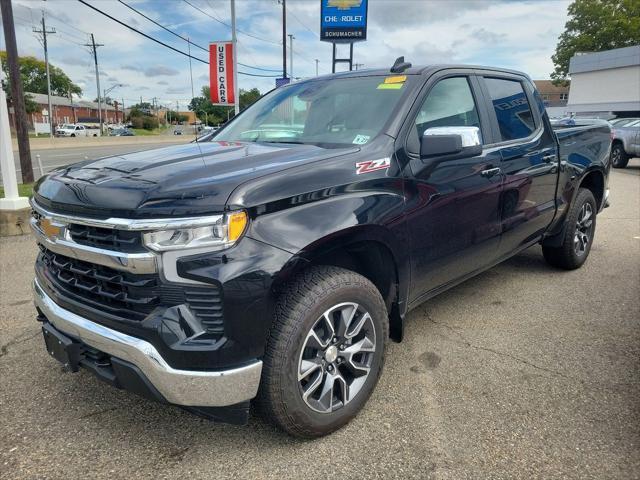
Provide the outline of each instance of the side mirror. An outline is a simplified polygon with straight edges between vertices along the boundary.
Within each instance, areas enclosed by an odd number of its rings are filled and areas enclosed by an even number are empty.
[[[436,157],[447,157],[443,160],[449,160],[476,156],[482,154],[482,147],[480,139],[480,131],[478,127],[456,126],[458,127],[433,127],[426,130],[421,138],[420,151],[420,155],[421,159],[428,159]]]

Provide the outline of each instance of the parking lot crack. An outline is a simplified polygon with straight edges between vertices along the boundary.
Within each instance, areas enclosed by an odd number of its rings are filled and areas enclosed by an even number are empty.
[[[37,331],[26,336],[19,336],[15,338],[10,340],[6,343],[0,346],[0,357],[6,356],[9,352],[9,348],[16,345],[26,342],[34,338],[40,334],[40,330]]]
[[[467,339],[460,331],[460,329],[451,326],[437,321],[432,318],[429,312],[425,308],[424,314],[428,321],[455,334],[460,340],[450,339],[452,342],[464,345],[471,348],[491,353],[498,356],[511,359],[535,369],[549,373],[569,380],[580,381],[580,380],[566,375],[562,372],[541,366],[527,360],[505,352],[474,344]]]

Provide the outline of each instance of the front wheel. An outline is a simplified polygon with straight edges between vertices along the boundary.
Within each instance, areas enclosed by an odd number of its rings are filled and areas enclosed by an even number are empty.
[[[308,269],[295,279],[279,300],[263,363],[262,379],[256,403],[265,417],[290,434],[304,438],[319,437],[335,431],[350,421],[362,408],[370,396],[377,382],[383,366],[385,341],[388,336],[388,315],[381,295],[369,280],[351,271],[331,266],[320,266]]]
[[[613,168],[626,168],[629,161],[629,157],[625,151],[623,145],[619,143],[615,143],[612,147],[610,158],[612,163]]]
[[[596,226],[596,219],[597,205],[592,192],[584,188],[580,188],[567,217],[563,243],[558,247],[543,246],[543,255],[548,263],[559,268],[570,270],[580,268],[588,257],[593,242]]]

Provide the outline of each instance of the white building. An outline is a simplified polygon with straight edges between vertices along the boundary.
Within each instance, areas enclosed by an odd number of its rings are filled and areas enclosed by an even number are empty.
[[[581,115],[590,115],[604,117],[615,115],[631,116],[640,115],[640,45],[593,53],[578,54],[571,58],[569,71],[571,78],[571,84],[568,101],[567,111]]]

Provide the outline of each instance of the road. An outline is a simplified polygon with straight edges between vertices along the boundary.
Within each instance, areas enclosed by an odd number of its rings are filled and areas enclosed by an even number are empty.
[[[36,156],[40,154],[40,159],[45,173],[56,167],[66,165],[88,159],[94,159],[114,155],[119,155],[132,152],[146,150],[168,146],[180,143],[186,143],[181,137],[174,143],[169,143],[165,141],[156,143],[149,143],[118,145],[105,145],[86,147],[55,148],[32,150],[31,154],[34,173],[36,180],[41,175],[39,171],[39,165]],[[17,175],[20,183],[21,171],[18,152],[14,150],[14,156]]]
[[[581,270],[567,272],[547,267],[537,246],[422,305],[408,316],[405,342],[388,344],[385,370],[376,391],[359,416],[344,429],[324,439],[300,442],[281,433],[256,417],[245,428],[214,424],[173,407],[155,404],[105,385],[87,373],[67,374],[46,354],[31,299],[30,284],[36,248],[29,236],[0,239],[0,479],[84,478],[109,479],[129,478],[344,479],[356,478],[443,479],[484,478],[640,478],[640,160],[635,159],[627,170],[611,172],[611,207],[598,217],[597,232],[590,258]]]

